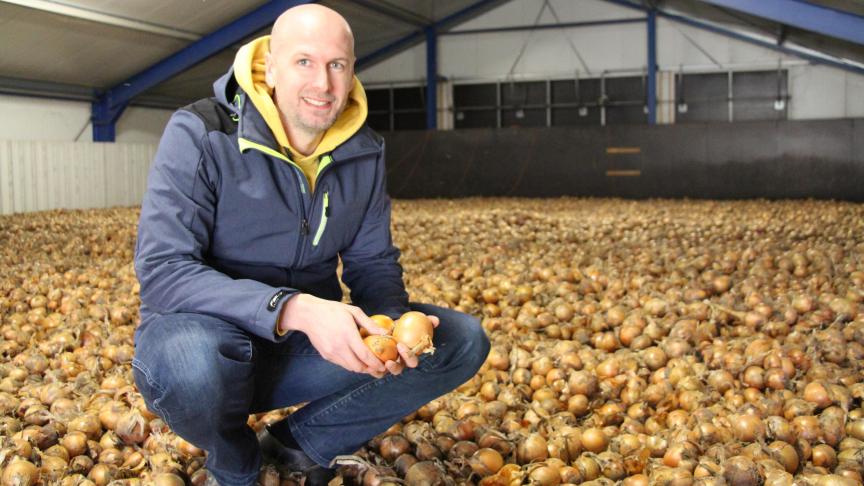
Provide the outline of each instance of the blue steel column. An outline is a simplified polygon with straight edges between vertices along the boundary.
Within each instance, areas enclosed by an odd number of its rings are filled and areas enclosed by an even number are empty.
[[[648,94],[647,98],[648,106],[648,121],[649,125],[656,125],[656,107],[657,103],[656,92],[657,61],[656,54],[656,10],[652,8],[648,11],[647,22],[647,53],[648,61],[647,86]]]
[[[92,137],[94,142],[114,142],[116,133],[116,123],[119,118],[128,105],[128,101],[115,106],[111,106],[110,101],[110,94],[106,93],[99,97],[97,101],[91,103],[91,111]]]
[[[434,26],[425,27],[426,41],[427,69],[426,75],[427,85],[426,108],[426,123],[427,129],[433,130],[437,128],[437,48],[438,36]]]

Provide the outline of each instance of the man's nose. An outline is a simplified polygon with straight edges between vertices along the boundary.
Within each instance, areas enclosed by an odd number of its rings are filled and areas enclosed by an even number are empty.
[[[315,88],[322,91],[329,91],[330,85],[330,77],[328,69],[325,67],[315,71],[314,76],[312,83]]]

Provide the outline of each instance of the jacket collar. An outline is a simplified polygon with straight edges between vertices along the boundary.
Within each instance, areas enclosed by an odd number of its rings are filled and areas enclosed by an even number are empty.
[[[237,133],[238,139],[244,139],[254,144],[263,146],[281,154],[282,150],[262,115],[239,86],[234,78],[233,67],[214,83],[214,90],[217,100],[231,111],[238,122]],[[356,156],[380,151],[383,147],[383,139],[365,125],[344,142],[331,152],[335,162],[352,158]]]

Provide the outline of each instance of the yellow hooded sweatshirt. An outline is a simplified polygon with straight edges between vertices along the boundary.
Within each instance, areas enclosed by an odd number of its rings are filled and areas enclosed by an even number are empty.
[[[313,191],[315,186],[320,156],[330,152],[347,140],[361,128],[366,119],[368,110],[365,92],[360,82],[355,76],[352,90],[345,108],[336,121],[325,133],[313,153],[305,156],[291,146],[280,118],[278,109],[273,99],[273,91],[265,82],[265,55],[269,50],[270,35],[258,38],[243,46],[236,55],[233,67],[235,79],[264,118],[281,148],[304,173]]]

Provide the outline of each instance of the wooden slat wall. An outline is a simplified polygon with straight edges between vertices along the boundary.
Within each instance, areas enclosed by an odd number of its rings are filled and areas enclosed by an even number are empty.
[[[156,149],[156,144],[104,143],[71,143],[51,141],[16,141],[0,140],[0,214],[7,214],[63,208],[90,208],[139,205],[146,187],[146,177]]]

